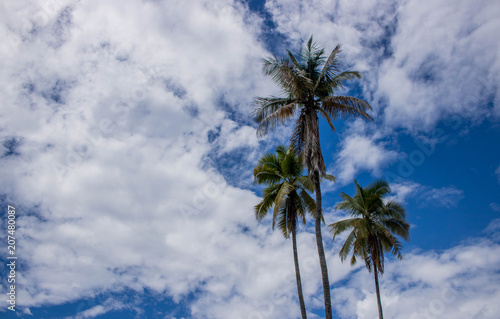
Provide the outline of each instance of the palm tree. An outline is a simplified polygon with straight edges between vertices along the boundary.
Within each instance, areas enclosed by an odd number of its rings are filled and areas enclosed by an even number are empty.
[[[393,200],[384,202],[384,197],[392,192],[389,185],[385,180],[378,180],[363,189],[355,180],[356,192],[354,198],[341,192],[342,201],[335,208],[350,212],[352,218],[340,221],[329,225],[333,238],[345,231],[351,231],[338,254],[343,262],[352,250],[351,265],[355,264],[358,257],[362,257],[369,272],[373,271],[378,305],[379,319],[383,319],[379,285],[378,273],[383,274],[384,270],[384,253],[389,252],[401,259],[401,253],[402,245],[397,235],[407,241],[409,237],[409,225],[406,221],[406,213],[401,204]]]
[[[254,170],[254,183],[267,185],[263,192],[264,196],[261,202],[255,206],[256,217],[259,221],[263,219],[271,208],[273,208],[273,229],[277,223],[285,238],[289,238],[291,233],[297,287],[302,318],[307,319],[302,290],[296,240],[297,220],[301,219],[304,224],[306,212],[310,212],[314,216],[316,207],[314,201],[307,191],[313,191],[314,188],[309,177],[303,175],[303,161],[292,152],[283,146],[276,147],[276,154],[270,153],[263,156]],[[333,176],[327,175],[327,179],[334,180]]]
[[[289,50],[287,56],[279,58],[275,57],[264,60],[263,70],[264,74],[271,76],[275,83],[280,86],[285,96],[281,97],[272,96],[265,98],[257,98],[254,113],[256,121],[260,123],[256,132],[260,136],[267,133],[269,128],[277,126],[292,118],[297,117],[291,139],[291,146],[296,154],[302,153],[305,166],[308,170],[308,174],[314,186],[316,197],[315,232],[323,285],[326,319],[332,319],[332,312],[329,280],[321,233],[321,222],[322,218],[320,178],[326,174],[326,169],[321,150],[319,133],[318,114],[326,119],[331,129],[336,130],[331,120],[351,116],[360,116],[368,119],[372,119],[365,111],[372,108],[367,102],[354,97],[334,95],[337,90],[343,87],[343,81],[361,77],[359,73],[354,71],[346,71],[340,72],[340,62],[338,56],[341,51],[338,44],[327,58],[324,54],[324,49],[319,49],[311,37],[307,44],[298,54],[294,55]]]

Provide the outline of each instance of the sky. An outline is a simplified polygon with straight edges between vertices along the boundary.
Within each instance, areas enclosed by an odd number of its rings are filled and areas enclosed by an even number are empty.
[[[380,281],[385,318],[496,319],[500,310],[500,125],[500,2],[485,0],[439,0],[403,1],[348,0],[186,1],[134,0],[24,0],[0,2],[0,205],[1,231],[0,318],[253,318],[300,318],[290,241],[271,228],[271,218],[256,222],[253,208],[261,198],[261,187],[253,185],[253,168],[262,155],[289,141],[291,122],[258,138],[251,110],[255,97],[281,94],[279,88],[261,72],[262,58],[298,50],[310,36],[329,53],[340,42],[344,69],[361,71],[362,80],[348,82],[340,94],[356,96],[370,102],[373,121],[354,119],[335,122],[336,132],[320,121],[321,144],[328,171],[338,182],[322,184],[325,221],[323,233],[335,318],[377,318],[374,283],[364,265],[341,264],[338,254],[344,236],[333,241],[326,225],[349,216],[333,209],[342,192],[354,195],[354,178],[363,186],[380,177],[390,182],[393,199],[403,202],[411,228],[409,242],[404,244],[403,261],[387,256],[385,272]],[[322,318],[324,307],[313,221],[299,227],[298,250],[305,302],[309,318]],[[16,208],[16,312],[8,310],[8,204]]]

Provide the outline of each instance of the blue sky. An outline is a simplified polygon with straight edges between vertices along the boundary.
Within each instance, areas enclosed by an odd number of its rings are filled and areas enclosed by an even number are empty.
[[[392,197],[405,205],[411,226],[411,240],[405,244],[403,261],[386,258],[386,272],[380,282],[386,318],[422,318],[495,319],[500,311],[500,150],[500,43],[498,39],[500,4],[492,1],[441,0],[405,1],[340,0],[262,1],[126,1],[26,0],[0,3],[0,101],[0,195],[2,226],[2,264],[7,264],[7,204],[17,207],[16,249],[18,258],[15,313],[8,310],[6,301],[0,308],[1,318],[300,318],[290,242],[272,230],[269,218],[257,223],[252,208],[259,201],[261,188],[253,185],[252,170],[261,155],[288,141],[292,122],[258,139],[251,113],[254,97],[279,94],[279,89],[261,73],[261,58],[297,50],[310,35],[328,51],[342,43],[344,68],[361,71],[363,78],[339,92],[365,99],[372,105],[374,122],[353,119],[335,122],[336,133],[320,122],[322,150],[329,171],[339,181],[323,185],[326,224],[345,218],[346,213],[332,210],[342,191],[352,195],[354,178],[363,186],[380,177],[391,181]],[[342,264],[337,255],[342,240],[332,242],[326,226],[323,233],[336,318],[376,318],[377,310],[372,278],[363,265]],[[298,248],[308,318],[322,318],[322,292],[312,221],[299,229]],[[0,290],[7,293],[7,266],[0,267]]]

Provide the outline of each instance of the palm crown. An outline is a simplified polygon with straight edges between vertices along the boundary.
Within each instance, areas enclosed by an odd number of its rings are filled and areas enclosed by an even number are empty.
[[[391,191],[388,182],[381,180],[374,182],[364,189],[355,180],[356,192],[354,198],[344,193],[341,194],[343,201],[336,206],[336,209],[344,210],[350,213],[353,218],[347,219],[329,225],[334,239],[339,234],[345,231],[351,230],[339,253],[343,262],[352,250],[351,265],[356,263],[356,257],[361,257],[364,261],[367,268],[371,272],[374,265],[381,274],[384,270],[384,253],[389,252],[401,259],[402,257],[401,251],[402,245],[398,236],[405,240],[409,240],[409,225],[406,221],[406,215],[405,210],[398,201],[390,200],[384,203],[384,199]]]
[[[262,220],[270,209],[273,208],[273,229],[277,223],[285,237],[289,237],[291,231],[296,229],[297,216],[304,224],[307,211],[314,216],[316,210],[316,206],[314,201],[308,192],[314,192],[314,186],[308,176],[303,175],[303,165],[302,158],[294,154],[288,149],[283,146],[276,147],[276,154],[268,153],[261,158],[254,170],[254,182],[258,184],[268,185],[263,191],[263,199],[255,208],[256,216],[258,220]],[[334,176],[327,175],[324,177],[330,180],[334,180]]]
[[[334,240],[337,235],[345,231],[351,230],[339,253],[342,261],[346,259],[348,255],[352,250],[351,265],[356,264],[356,257],[362,257],[369,272],[373,272],[376,291],[379,319],[383,319],[382,305],[379,284],[378,273],[384,273],[384,253],[389,252],[401,259],[401,243],[397,236],[409,240],[409,225],[406,221],[406,214],[404,208],[395,200],[384,201],[386,195],[390,194],[391,190],[388,183],[382,179],[374,182],[364,189],[355,180],[356,192],[354,197],[341,193],[343,201],[337,205],[335,209],[341,209],[350,212],[352,218],[333,223],[330,227]]]
[[[343,88],[343,81],[361,77],[358,71],[346,71],[340,72],[340,61],[338,56],[342,49],[338,44],[327,58],[324,54],[324,49],[318,49],[311,36],[307,44],[297,56],[288,51],[288,56],[279,58],[275,57],[264,60],[263,70],[266,75],[270,75],[275,82],[281,87],[284,97],[273,96],[265,98],[257,98],[254,113],[256,120],[260,123],[257,129],[259,135],[267,134],[269,128],[276,126],[298,115],[291,140],[291,145],[297,153],[305,150],[305,161],[316,161],[309,163],[322,173],[326,171],[325,165],[320,151],[318,155],[319,145],[311,145],[314,140],[320,141],[315,138],[315,125],[307,117],[313,115],[313,120],[317,119],[316,114],[318,113],[327,120],[332,130],[336,130],[331,120],[351,115],[372,119],[365,111],[372,108],[368,103],[355,97],[334,95],[336,91]],[[308,158],[311,153],[315,153],[313,158]],[[311,165],[307,165],[309,170]]]

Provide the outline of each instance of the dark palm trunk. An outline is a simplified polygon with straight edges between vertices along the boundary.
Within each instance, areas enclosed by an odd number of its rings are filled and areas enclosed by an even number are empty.
[[[378,309],[379,315],[379,319],[383,319],[383,315],[381,302],[378,277],[378,272],[376,264],[374,264],[374,274],[375,284],[377,299]]]
[[[332,319],[332,307],[331,302],[330,289],[327,266],[324,251],[322,239],[321,228],[321,218],[322,214],[321,205],[321,193],[319,179],[319,173],[315,173],[317,174],[317,178],[315,182],[316,203],[317,209],[315,219],[315,225],[316,239],[319,258],[322,278],[325,306],[325,319]]]
[[[293,250],[295,269],[296,277],[296,281],[300,306],[302,317],[303,319],[307,319],[305,305],[302,290],[300,273],[298,257],[297,251],[296,236],[296,231],[293,227],[292,230],[292,236]]]
[[[324,251],[321,230],[322,211],[321,206],[320,172],[325,172],[326,170],[321,151],[319,132],[318,117],[312,100],[305,110],[304,135],[304,160],[308,170],[308,174],[312,181],[315,187],[316,201],[315,229],[317,246],[321,271],[325,306],[325,319],[332,319],[332,309],[330,293],[330,289],[327,266]]]

